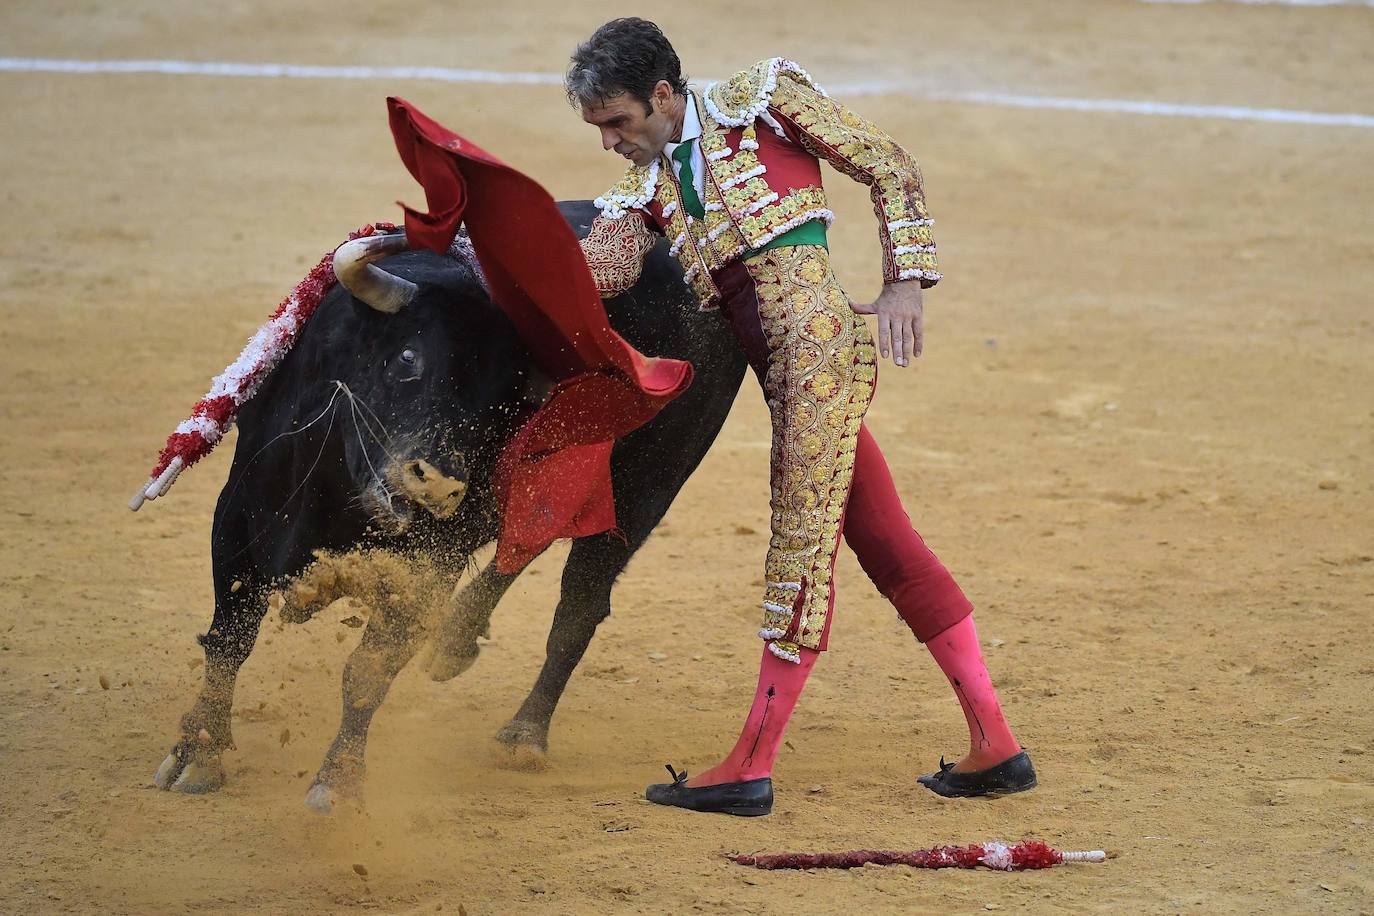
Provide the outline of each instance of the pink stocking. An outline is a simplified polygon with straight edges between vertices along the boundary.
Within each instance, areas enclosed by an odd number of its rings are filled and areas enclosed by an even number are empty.
[[[721,763],[689,780],[688,786],[696,787],[741,781],[770,776],[789,719],[819,652],[803,647],[799,648],[800,664],[774,657],[765,644],[756,695],[742,731],[732,751]]]
[[[971,614],[940,632],[925,644],[954,688],[965,715],[970,733],[970,753],[955,766],[955,772],[978,771],[997,765],[1020,752],[1021,748],[1008,727],[982,656]]]

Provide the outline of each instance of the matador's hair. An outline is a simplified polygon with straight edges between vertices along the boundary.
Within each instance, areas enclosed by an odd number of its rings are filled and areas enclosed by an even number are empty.
[[[661,80],[668,81],[675,94],[686,96],[686,83],[677,54],[656,23],[635,17],[614,19],[600,27],[587,41],[579,45],[572,56],[565,80],[565,89],[571,105],[603,105],[608,99],[627,94],[645,104],[647,114],[651,113],[649,102],[653,88]]]

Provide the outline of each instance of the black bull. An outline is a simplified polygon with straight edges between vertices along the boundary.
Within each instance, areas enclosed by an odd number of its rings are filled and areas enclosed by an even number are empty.
[[[284,360],[241,413],[234,462],[216,508],[212,533],[215,609],[212,627],[200,638],[205,654],[204,682],[196,701],[181,720],[181,735],[154,779],[160,787],[189,792],[213,791],[223,783],[222,753],[233,744],[230,725],[235,679],[271,606],[290,616],[276,589],[311,566],[314,552],[378,548],[394,554],[434,557],[451,588],[477,549],[495,539],[501,523],[490,484],[496,455],[539,395],[530,360],[508,320],[489,299],[469,259],[406,251],[378,264],[418,286],[411,302],[394,315],[379,312],[336,285]],[[717,435],[737,392],[747,363],[724,320],[699,312],[665,243],[658,244],[634,289],[605,303],[612,326],[643,353],[689,360],[696,370],[693,385],[650,422],[616,444],[611,461],[614,496],[622,538],[602,534],[575,540],[567,560],[544,665],[523,705],[496,737],[517,753],[544,754],[552,713],[599,623],[609,615],[612,584],[664,514]],[[452,598],[442,617],[374,610],[343,674],[343,720],[306,799],[318,811],[359,790],[368,725],[392,680],[427,639],[434,646],[428,669],[436,681],[455,676],[473,663],[494,607],[518,575],[500,574],[492,563]],[[579,235],[585,235],[596,209],[586,201],[559,205]]]

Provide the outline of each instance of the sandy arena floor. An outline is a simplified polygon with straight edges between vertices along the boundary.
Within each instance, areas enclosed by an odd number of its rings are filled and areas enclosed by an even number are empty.
[[[169,431],[303,271],[353,227],[421,197],[390,147],[382,98],[397,92],[545,182],[558,197],[595,197],[619,172],[553,87],[0,72],[0,188],[7,225],[0,263],[0,903],[5,912],[778,912],[1374,913],[1374,653],[1369,639],[1374,593],[1374,130],[941,103],[891,93],[849,99],[914,150],[924,168],[948,278],[928,299],[927,354],[913,371],[887,370],[871,419],[920,528],[979,604],[978,623],[1008,714],[1042,773],[1037,792],[993,802],[939,800],[913,779],[962,747],[963,719],[942,678],[846,553],[832,651],[818,665],[777,770],[778,813],[748,823],[651,807],[640,795],[667,762],[705,767],[732,741],[758,658],[756,587],[766,524],[766,414],[752,379],[717,445],[616,590],[615,605],[555,718],[550,767],[538,774],[508,770],[490,737],[517,707],[540,665],[564,548],[544,556],[502,604],[480,664],[448,685],[405,671],[373,727],[367,812],[319,819],[300,802],[337,723],[340,668],[357,634],[328,619],[265,634],[241,678],[227,788],[210,798],[159,793],[148,784],[201,677],[195,636],[210,620],[209,519],[232,452],[224,446],[164,499],[133,516],[124,505]],[[938,89],[1374,113],[1374,8],[1040,1],[886,3],[797,0],[720,25],[721,3],[693,3],[696,14],[610,3],[434,4],[9,0],[0,11],[0,56],[439,65],[558,72],[575,42],[612,14],[657,16],[696,77],[712,78],[775,53],[801,60],[824,85],[900,78]],[[721,852],[921,846],[1025,837],[1119,852],[1111,863],[1028,874],[867,869],[854,873],[764,874],[724,862]],[[832,245],[855,298],[877,293],[877,256],[864,192],[831,175],[841,214]],[[705,629],[665,626],[655,609],[665,594],[686,609],[719,608]]]

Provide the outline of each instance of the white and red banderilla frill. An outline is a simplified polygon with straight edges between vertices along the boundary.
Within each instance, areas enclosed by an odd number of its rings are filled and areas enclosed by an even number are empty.
[[[1082,851],[1059,851],[1037,840],[1012,845],[996,842],[963,846],[942,846],[924,850],[906,851],[856,850],[844,852],[812,853],[786,853],[759,855],[729,855],[729,859],[738,864],[769,870],[787,869],[856,868],[866,865],[905,865],[927,869],[980,867],[1005,871],[1041,869],[1072,862],[1104,862],[1108,856],[1104,850]]]
[[[194,405],[190,416],[175,428],[161,452],[148,480],[129,502],[130,509],[137,511],[145,500],[151,500],[165,494],[181,473],[209,453],[232,428],[243,404],[252,398],[261,384],[291,349],[304,325],[336,282],[332,251],[324,256],[297,285],[247,343],[236,360],[214,379],[208,394]],[[348,241],[396,229],[393,223],[379,222],[367,225],[349,235]]]

